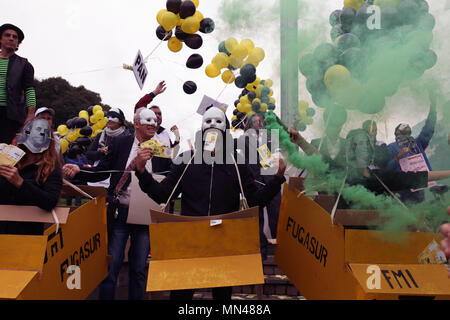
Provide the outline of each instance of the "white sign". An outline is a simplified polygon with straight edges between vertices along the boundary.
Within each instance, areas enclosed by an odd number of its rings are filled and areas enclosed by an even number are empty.
[[[399,163],[401,168],[403,172],[428,172],[430,171],[428,167],[422,154],[421,153],[412,156],[400,159]],[[437,183],[434,181],[428,183],[428,187],[431,187],[436,185]],[[412,193],[418,191],[423,189],[411,189]]]
[[[135,61],[133,65],[133,71],[139,86],[142,91],[148,72],[145,64],[144,59],[140,51],[139,49]]]
[[[134,172],[132,172],[131,189],[130,201],[129,210],[127,221],[128,224],[148,225],[151,224],[150,209],[161,211],[161,207],[145,193],[141,189],[139,185],[139,181]],[[153,175],[154,179],[159,182],[166,177],[158,175]]]
[[[204,96],[201,102],[197,111],[197,113],[203,116],[203,115],[206,111],[207,108],[211,106],[216,107],[220,109],[225,113],[228,107],[228,105],[215,100],[205,95]]]

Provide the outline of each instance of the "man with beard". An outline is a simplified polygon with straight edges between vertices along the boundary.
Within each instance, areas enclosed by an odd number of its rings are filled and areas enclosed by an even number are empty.
[[[170,196],[177,197],[181,192],[181,215],[190,216],[213,216],[238,211],[240,206],[240,190],[238,174],[240,175],[245,196],[250,206],[265,206],[280,190],[281,185],[284,181],[285,163],[280,159],[278,170],[271,180],[262,188],[257,185],[248,165],[235,165],[235,152],[234,143],[225,144],[224,141],[234,141],[229,136],[229,125],[224,112],[217,108],[212,107],[203,114],[201,137],[196,142],[196,150],[182,153],[179,159],[189,160],[182,163],[175,161],[170,172],[165,179],[158,183],[146,169],[145,164],[152,156],[152,149],[139,149],[136,164],[136,173],[141,189],[158,203],[167,203]],[[213,298],[220,300],[231,300],[232,287],[224,288],[213,288]],[[191,300],[195,290],[176,290],[171,292],[171,300]],[[217,141],[214,148],[209,148],[208,142],[211,135],[216,135]]]

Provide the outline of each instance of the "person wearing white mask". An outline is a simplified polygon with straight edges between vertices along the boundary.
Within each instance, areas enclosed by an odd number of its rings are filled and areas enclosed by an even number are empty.
[[[157,118],[153,111],[145,108],[138,108],[134,117],[135,135],[123,136],[113,139],[108,152],[96,167],[80,170],[79,166],[66,164],[63,168],[63,172],[66,177],[75,178],[79,180],[95,182],[110,177],[110,184],[107,194],[108,247],[108,251],[114,260],[109,266],[109,272],[107,277],[100,285],[99,299],[112,301],[115,297],[115,289],[120,270],[124,259],[124,253],[127,241],[130,236],[130,247],[128,259],[129,265],[129,300],[143,300],[145,292],[147,275],[145,268],[150,246],[148,226],[128,224],[127,220],[129,208],[131,188],[131,172],[134,167],[135,159],[141,143],[148,141],[154,136],[157,130]],[[159,172],[159,167],[171,159],[154,158],[142,165],[150,172]],[[106,170],[113,173],[105,173]]]
[[[167,203],[171,194],[173,199],[181,194],[181,215],[190,216],[212,216],[239,211],[241,190],[238,177],[238,172],[241,178],[244,193],[250,207],[255,206],[265,206],[280,190],[281,185],[284,181],[285,163],[280,159],[277,174],[263,187],[258,186],[247,164],[237,164],[238,170],[233,160],[236,155],[234,143],[225,144],[225,141],[235,141],[228,137],[230,126],[223,111],[212,106],[204,113],[202,121],[202,128],[196,142],[196,151],[189,150],[183,153],[175,160],[167,177],[158,183],[144,165],[152,158],[152,149],[139,149],[136,164],[136,175],[139,180],[139,184],[142,190],[158,203]],[[213,299],[226,300],[231,299],[232,287],[212,288]],[[191,300],[195,290],[176,290],[171,292],[171,300]],[[172,192],[179,181],[178,187],[172,195]]]
[[[87,150],[86,156],[90,163],[96,165],[108,152],[108,146],[115,137],[130,135],[129,131],[125,125],[125,117],[123,112],[118,108],[112,108],[106,113],[106,118],[108,119],[106,128],[101,132],[103,133],[97,135]]]

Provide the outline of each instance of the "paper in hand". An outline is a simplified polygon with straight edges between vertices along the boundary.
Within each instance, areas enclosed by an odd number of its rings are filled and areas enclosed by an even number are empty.
[[[159,137],[155,137],[143,143],[140,144],[141,148],[151,148],[153,152],[153,156],[163,158],[168,158],[172,159],[173,157],[173,148],[168,148],[164,143]]]
[[[25,154],[25,152],[21,149],[17,147],[12,145],[0,144],[0,164],[4,164],[14,166],[20,161]]]

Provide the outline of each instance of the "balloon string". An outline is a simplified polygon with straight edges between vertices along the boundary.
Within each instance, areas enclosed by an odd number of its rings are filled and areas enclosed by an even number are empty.
[[[72,75],[81,74],[91,73],[103,71],[114,69],[118,69],[118,68],[122,69],[122,66],[114,66],[110,67],[104,68],[90,70],[84,71],[75,72],[63,74],[60,74],[60,76],[68,76]]]
[[[147,63],[149,58],[163,42],[167,39],[170,34],[171,33],[166,33],[165,37],[158,43],[152,51],[148,54],[144,60],[145,65]]]

